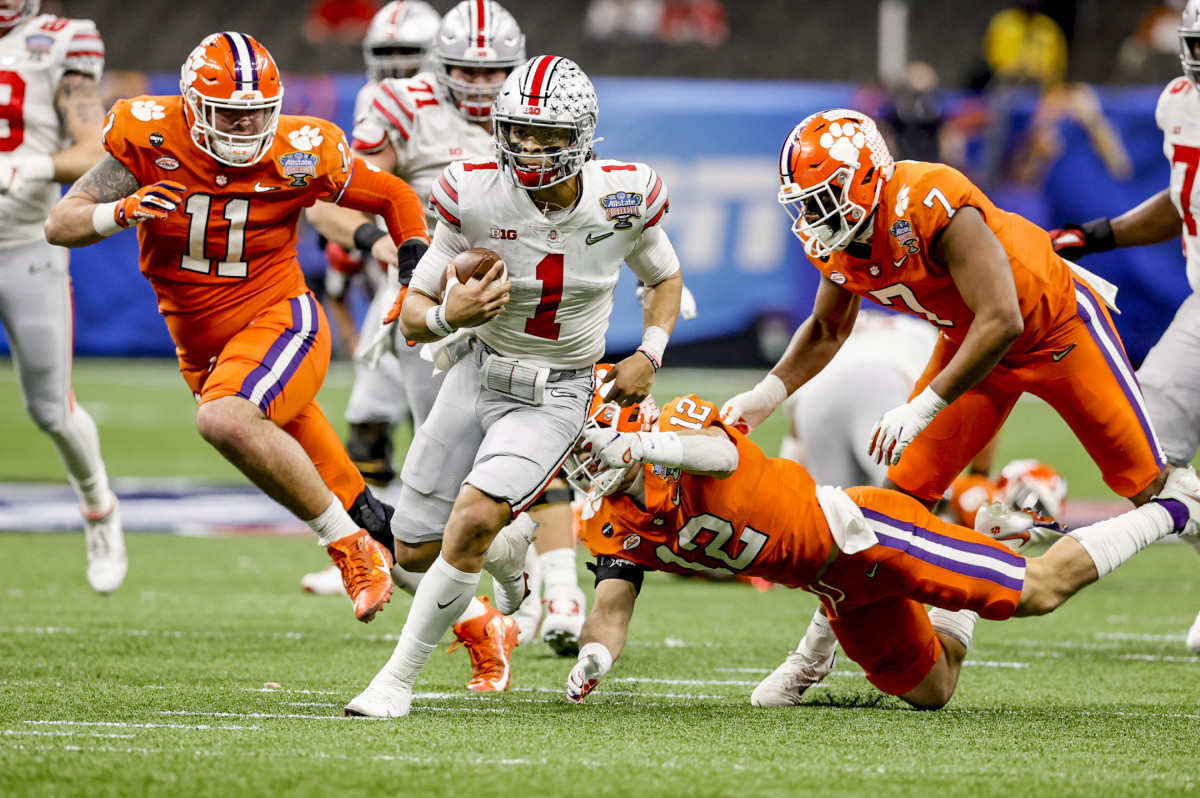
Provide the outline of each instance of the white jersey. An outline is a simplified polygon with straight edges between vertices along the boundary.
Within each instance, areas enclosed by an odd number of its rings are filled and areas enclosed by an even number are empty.
[[[356,120],[352,138],[354,149],[367,153],[377,152],[390,142],[398,158],[394,173],[408,183],[423,201],[427,203],[434,182],[449,163],[466,159],[492,158],[494,154],[494,140],[491,133],[461,115],[453,102],[444,97],[432,73],[420,73],[408,79],[389,78],[377,84],[368,84],[356,107]]]
[[[35,17],[13,28],[0,39],[0,62],[3,66],[0,82],[0,154],[24,154],[52,155],[71,144],[62,128],[55,105],[55,97],[60,80],[67,71],[78,72],[99,80],[104,65],[104,44],[95,25],[91,20],[74,20],[47,14]],[[0,248],[8,249],[43,238],[43,224],[62,191],[56,183],[36,182],[15,196],[0,196]]]
[[[476,246],[493,250],[503,257],[512,286],[506,310],[475,330],[480,340],[500,354],[529,360],[554,369],[577,369],[591,366],[602,358],[615,289],[623,260],[647,285],[655,285],[678,271],[680,263],[659,224],[669,207],[667,190],[661,178],[646,164],[591,159],[582,166],[581,195],[575,207],[561,218],[547,217],[535,207],[527,192],[514,186],[494,160],[478,160],[449,164],[435,185],[429,202],[438,220],[431,248],[416,269],[410,286],[433,297],[438,296],[441,277],[453,255]]]
[[[1187,278],[1193,292],[1200,291],[1200,207],[1200,134],[1200,97],[1188,77],[1179,77],[1168,84],[1159,97],[1155,113],[1156,121],[1164,136],[1163,150],[1171,166],[1170,195],[1184,222],[1182,238],[1187,264]]]

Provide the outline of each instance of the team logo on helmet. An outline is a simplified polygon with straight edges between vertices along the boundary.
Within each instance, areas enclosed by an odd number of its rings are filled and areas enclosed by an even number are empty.
[[[616,220],[615,229],[619,230],[632,228],[632,223],[629,219],[642,217],[640,211],[643,198],[643,194],[620,191],[600,198],[599,202],[605,210],[607,219],[611,221]]]
[[[920,250],[919,240],[913,232],[911,223],[906,220],[902,219],[897,221],[891,226],[890,231],[891,235],[896,238],[898,243],[902,246],[906,248],[909,254],[917,254]]]
[[[278,157],[284,176],[291,179],[290,187],[307,187],[308,179],[316,176],[316,167],[320,157],[312,153],[296,152],[290,152]]]

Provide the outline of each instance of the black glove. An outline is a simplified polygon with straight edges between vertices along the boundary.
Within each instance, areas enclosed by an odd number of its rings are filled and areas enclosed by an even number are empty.
[[[407,286],[418,263],[428,250],[430,246],[420,239],[410,238],[399,246],[397,254],[397,261],[399,282],[403,286]]]
[[[1074,261],[1087,254],[1109,251],[1117,246],[1109,218],[1102,217],[1080,225],[1068,223],[1060,229],[1049,231],[1054,251],[1067,260]]]

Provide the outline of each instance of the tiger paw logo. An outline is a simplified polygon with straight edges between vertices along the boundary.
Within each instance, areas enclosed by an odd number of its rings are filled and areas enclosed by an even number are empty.
[[[866,144],[866,138],[859,126],[851,122],[833,122],[830,126],[829,130],[822,134],[819,142],[822,147],[828,150],[831,157],[842,162],[848,166],[858,167],[860,150]]]
[[[894,216],[902,217],[906,214],[910,201],[909,197],[910,191],[910,186],[904,185],[897,193]]]
[[[318,127],[306,125],[297,130],[291,131],[288,135],[288,139],[291,146],[297,150],[308,151],[319,147],[324,138]]]
[[[154,101],[134,101],[131,108],[131,114],[137,119],[143,121],[159,120],[165,118],[165,107]]]

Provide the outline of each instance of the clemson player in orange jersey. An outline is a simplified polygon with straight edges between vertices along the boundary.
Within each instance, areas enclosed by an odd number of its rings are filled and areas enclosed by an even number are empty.
[[[80,179],[50,215],[45,227],[50,242],[69,247],[85,246],[133,226],[138,226],[141,271],[151,283],[177,349],[182,375],[198,401],[196,423],[200,434],[266,493],[309,524],[340,568],[358,620],[369,622],[392,595],[390,509],[372,497],[315,399],[330,363],[330,333],[322,308],[307,289],[295,250],[299,213],[317,200],[330,201],[385,217],[392,240],[377,242],[380,258],[395,260],[397,247],[426,248],[429,239],[421,203],[407,184],[352,157],[342,131],[330,123],[309,117],[280,116],[283,89],[275,62],[264,47],[246,34],[227,32],[210,35],[190,54],[181,71],[181,97],[143,97],[117,102],[104,123],[104,143],[109,155]]]
[[[819,487],[802,467],[790,460],[766,457],[759,447],[721,419],[715,405],[692,396],[674,399],[656,420],[652,399],[624,410],[596,396],[588,422],[568,462],[572,483],[589,491],[582,522],[582,541],[597,555],[595,604],[584,625],[579,659],[567,678],[567,697],[577,703],[593,690],[622,650],[645,569],[682,573],[713,571],[754,576],[817,594],[828,617],[822,667],[806,688],[831,671],[837,641],[877,688],[924,709],[942,707],[952,696],[973,629],[949,622],[964,609],[994,620],[1049,613],[1077,591],[1114,569],[1145,546],[1176,531],[1200,531],[1189,519],[1200,511],[1200,479],[1186,471],[1188,479],[1170,483],[1156,500],[1117,517],[1068,534],[1040,557],[1024,558],[985,534],[940,520],[909,495],[885,489]],[[1001,510],[1006,523],[1030,522],[1028,516]]]

